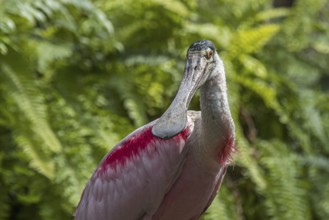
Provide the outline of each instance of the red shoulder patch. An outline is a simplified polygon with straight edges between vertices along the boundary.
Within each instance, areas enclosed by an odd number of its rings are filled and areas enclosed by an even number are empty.
[[[138,155],[147,148],[151,147],[155,148],[155,152],[156,152],[158,145],[153,143],[158,142],[158,143],[168,141],[165,139],[161,139],[157,137],[152,134],[152,125],[144,130],[135,134],[128,139],[123,142],[114,150],[108,154],[101,164],[101,168],[103,171],[109,166],[123,165],[130,159],[134,156]],[[168,140],[174,140],[179,141],[180,139],[184,139],[184,142],[188,137],[190,133],[189,128],[185,128],[182,132]]]
[[[224,142],[224,147],[223,145],[218,153],[219,162],[221,166],[225,166],[229,160],[231,160],[232,153],[234,152],[236,148],[235,143],[234,136],[232,135],[228,135],[230,136],[227,136]]]

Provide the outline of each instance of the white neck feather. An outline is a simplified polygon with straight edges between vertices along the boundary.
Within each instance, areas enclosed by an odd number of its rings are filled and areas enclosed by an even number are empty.
[[[234,138],[234,124],[231,115],[228,102],[227,95],[226,79],[225,74],[224,68],[222,62],[218,56],[217,57],[219,62],[213,70],[208,79],[201,88],[201,104],[202,128],[200,134],[200,145],[197,153],[202,155],[199,156],[205,161],[213,161],[218,162],[218,153],[225,144],[228,137],[233,136]]]

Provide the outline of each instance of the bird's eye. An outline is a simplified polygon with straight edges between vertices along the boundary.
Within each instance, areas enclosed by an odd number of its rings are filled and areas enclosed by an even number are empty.
[[[206,51],[206,58],[208,59],[212,58],[213,54],[213,51],[210,49]]]

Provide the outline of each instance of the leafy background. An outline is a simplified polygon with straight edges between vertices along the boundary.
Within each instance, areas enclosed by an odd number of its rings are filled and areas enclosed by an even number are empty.
[[[304,0],[286,1],[246,0],[242,1],[222,0],[193,0],[171,1],[149,0],[93,0],[0,0],[0,219],[70,219],[83,189],[91,174],[105,153],[121,139],[136,128],[160,116],[172,100],[181,78],[187,46],[198,39],[208,39],[214,41],[226,67],[230,104],[236,125],[238,151],[218,196],[203,218],[204,220],[249,219],[297,220],[302,219],[329,219],[329,71],[329,2],[325,0]],[[191,108],[198,109],[198,96],[193,100]]]

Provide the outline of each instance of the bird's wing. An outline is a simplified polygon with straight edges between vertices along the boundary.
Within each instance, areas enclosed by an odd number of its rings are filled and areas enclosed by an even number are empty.
[[[75,219],[82,220],[101,219],[139,219],[140,217],[154,213],[160,204],[165,194],[176,179],[184,162],[186,149],[184,150],[185,143],[193,131],[193,123],[190,119],[186,129],[177,135],[169,139],[163,139],[153,136],[151,130],[154,122],[151,123],[135,131],[124,139],[111,151],[105,156],[91,178],[84,191],[75,213]]]

